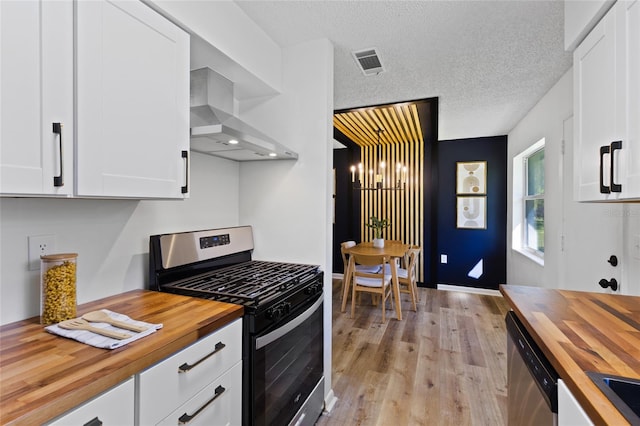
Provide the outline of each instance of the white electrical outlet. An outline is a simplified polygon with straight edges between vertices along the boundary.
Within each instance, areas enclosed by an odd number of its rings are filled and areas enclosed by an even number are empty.
[[[448,256],[445,254],[441,254],[441,258],[440,262],[443,264],[447,264],[448,260]]]
[[[28,236],[28,270],[38,270],[40,267],[40,256],[50,254],[55,252],[55,235],[41,235],[37,236]]]

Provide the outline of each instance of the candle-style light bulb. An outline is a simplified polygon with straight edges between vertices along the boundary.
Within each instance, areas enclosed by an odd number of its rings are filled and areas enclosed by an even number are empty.
[[[356,167],[352,165],[350,168],[352,180],[352,183],[355,182],[355,173]]]

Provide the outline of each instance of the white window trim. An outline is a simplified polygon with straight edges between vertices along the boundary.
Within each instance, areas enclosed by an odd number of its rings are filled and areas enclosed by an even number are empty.
[[[544,196],[540,197],[526,197],[526,170],[525,159],[546,146],[544,137],[513,158],[513,166],[512,170],[513,176],[512,219],[512,249],[528,258],[538,264],[544,266],[544,253],[530,248],[525,241],[525,228],[526,223],[525,218],[524,204],[525,199],[544,198]]]

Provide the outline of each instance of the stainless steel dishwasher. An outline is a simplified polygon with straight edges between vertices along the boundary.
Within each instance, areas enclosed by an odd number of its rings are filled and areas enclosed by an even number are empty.
[[[519,426],[530,426],[557,425],[557,384],[558,378],[557,374],[517,317],[514,312],[510,310],[505,317],[507,333],[508,365],[508,425]]]

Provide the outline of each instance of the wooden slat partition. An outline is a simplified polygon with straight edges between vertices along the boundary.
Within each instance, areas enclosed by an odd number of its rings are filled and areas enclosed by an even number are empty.
[[[406,243],[424,247],[424,190],[423,186],[425,174],[424,165],[425,147],[416,103],[405,103],[382,107],[363,108],[334,115],[334,126],[346,136],[361,147],[361,162],[363,166],[362,186],[367,187],[374,186],[374,178],[368,171],[376,169],[380,156],[387,163],[385,186],[394,186],[397,181],[396,164],[400,163],[408,168],[404,190],[361,190],[361,233],[363,241],[373,240],[373,231],[364,225],[371,216],[390,220],[392,225],[383,232],[386,239],[400,240]],[[419,281],[424,282],[423,270],[424,258],[424,249],[418,261]],[[383,130],[378,136],[378,128]]]
[[[391,226],[384,231],[384,239],[400,240],[408,244],[424,247],[423,237],[424,233],[424,142],[416,105],[404,104],[381,108],[363,109],[334,115],[334,126],[361,147],[361,162],[363,166],[362,181],[363,187],[375,187],[375,175],[380,160],[385,160],[384,187],[393,187],[400,178],[396,166],[399,162],[407,168],[404,190],[361,190],[361,233],[363,241],[373,240],[373,231],[364,225],[371,216],[390,220]],[[424,281],[423,272],[424,256],[422,252],[418,261],[419,281]],[[383,130],[378,144],[378,128]],[[375,170],[372,175],[369,170]]]

